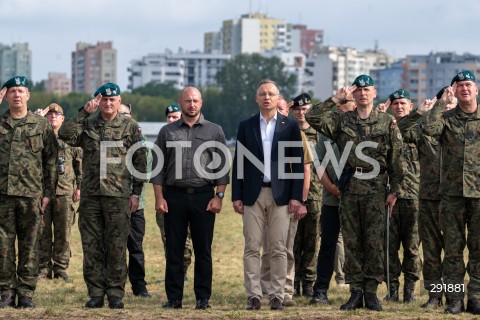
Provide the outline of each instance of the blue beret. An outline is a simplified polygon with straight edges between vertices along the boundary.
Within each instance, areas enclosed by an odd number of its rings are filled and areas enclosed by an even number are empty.
[[[165,114],[166,116],[170,113],[177,112],[181,112],[181,108],[179,104],[175,102],[176,103],[173,103],[166,108]]]
[[[365,87],[372,86],[374,85],[374,81],[370,76],[366,75],[361,75],[357,77],[352,84],[352,86],[355,85],[358,87]]]
[[[456,76],[452,79],[451,84],[452,86],[455,82],[464,81],[469,81],[476,82],[475,76],[472,71],[468,70],[464,70],[454,75]]]
[[[6,87],[8,89],[12,87],[28,87],[29,83],[27,78],[24,76],[17,76],[8,80],[3,84],[2,89]]]
[[[390,94],[389,98],[393,103],[393,100],[398,99],[406,98],[407,99],[411,99],[410,97],[410,93],[408,90],[402,89],[398,89],[400,90],[397,90],[391,94]]]
[[[106,83],[99,88],[98,88],[94,94],[95,98],[98,94],[101,94],[103,96],[117,96],[121,94],[120,88],[117,84],[108,82],[110,83]]]
[[[296,107],[306,105],[311,103],[311,96],[307,93],[302,93],[293,99],[293,103],[292,107]]]

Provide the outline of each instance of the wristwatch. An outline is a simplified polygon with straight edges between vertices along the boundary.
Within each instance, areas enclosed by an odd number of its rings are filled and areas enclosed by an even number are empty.
[[[225,198],[224,197],[224,192],[217,192],[215,195],[221,199]]]
[[[303,199],[301,203],[303,204],[301,205],[305,205],[305,207],[308,203],[308,199],[304,199],[304,201]]]
[[[140,196],[136,194],[131,193],[133,194],[130,195],[138,199],[139,199]]]

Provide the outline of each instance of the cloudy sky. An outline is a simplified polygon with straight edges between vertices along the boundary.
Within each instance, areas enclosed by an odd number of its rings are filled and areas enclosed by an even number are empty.
[[[256,11],[267,13],[271,17],[285,19],[289,22],[306,24],[310,29],[323,29],[325,44],[349,46],[361,49],[372,48],[377,40],[380,47],[395,57],[402,57],[408,54],[426,54],[432,51],[455,51],[459,53],[469,52],[475,54],[480,54],[478,18],[480,11],[480,0],[460,2],[440,0],[408,0],[396,1],[374,0],[355,1],[349,0],[128,0],[0,0],[0,43],[10,45],[16,42],[28,42],[33,55],[32,78],[36,81],[47,78],[48,71],[66,72],[70,76],[71,53],[79,41],[95,44],[99,41],[112,41],[118,53],[118,82],[123,89],[127,83],[127,69],[129,62],[149,53],[163,52],[167,48],[176,52],[179,47],[190,51],[203,49],[203,32],[217,31],[225,19],[239,18],[241,14]]]

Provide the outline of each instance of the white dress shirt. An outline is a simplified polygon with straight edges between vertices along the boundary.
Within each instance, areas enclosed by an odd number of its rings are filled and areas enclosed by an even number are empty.
[[[277,120],[277,111],[273,117],[268,123],[260,112],[260,127],[262,143],[263,148],[264,160],[264,175],[263,182],[271,182],[271,154],[273,138],[276,124]]]

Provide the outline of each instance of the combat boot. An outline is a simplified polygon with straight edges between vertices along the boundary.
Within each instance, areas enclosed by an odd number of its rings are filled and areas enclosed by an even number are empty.
[[[353,310],[360,308],[363,308],[363,291],[359,289],[354,289],[356,290],[351,291],[351,295],[349,299],[345,304],[341,305],[340,310],[344,311],[348,311]]]
[[[426,309],[433,308],[434,308],[442,306],[442,297],[434,296],[429,296],[429,297],[428,301],[421,305],[422,308],[428,308]]]
[[[302,295],[309,298],[312,298],[314,293],[313,290],[313,282],[311,281],[304,281],[302,285]]]
[[[404,287],[403,297],[403,301],[404,303],[408,303],[415,302],[416,300],[414,294],[415,283],[413,282],[405,282]]]
[[[0,298],[0,308],[10,307],[14,307],[15,305],[15,295],[9,294],[2,294]]]
[[[310,304],[314,304],[318,303],[325,304],[330,304],[327,294],[327,290],[325,290],[315,289],[314,292],[312,299],[310,300]]]
[[[399,284],[397,283],[391,283],[390,286],[390,295],[385,296],[384,301],[395,302],[399,302],[399,293],[398,295]]]
[[[450,314],[459,314],[465,310],[464,307],[464,303],[463,299],[449,299],[447,307],[444,312]]]
[[[17,308],[35,308],[36,306],[34,302],[33,301],[32,297],[24,296],[20,296],[18,300]]]
[[[382,307],[377,297],[376,293],[366,292],[364,293],[365,303],[365,307],[370,310],[377,311],[382,311]]]
[[[468,299],[467,303],[467,307],[466,311],[473,314],[478,315],[480,315],[480,299],[474,298],[472,299]]]

